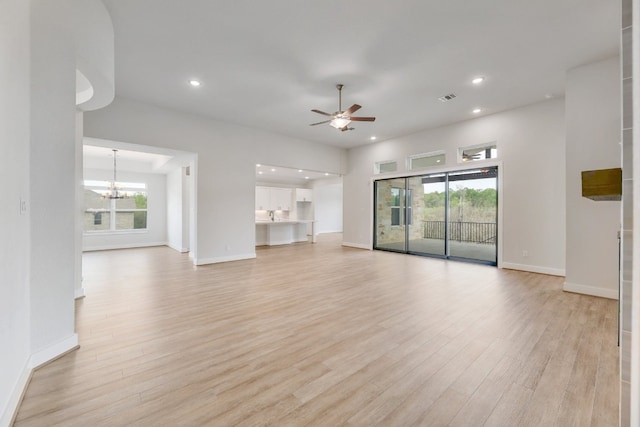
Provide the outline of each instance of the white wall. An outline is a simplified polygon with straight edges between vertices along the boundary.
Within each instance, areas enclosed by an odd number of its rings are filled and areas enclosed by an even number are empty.
[[[621,113],[620,77],[619,58],[615,57],[604,61],[575,68],[567,72],[566,93],[566,163],[567,214],[566,218],[567,238],[566,273],[565,290],[592,294],[612,298],[618,298],[618,241],[617,234],[620,229],[620,201],[602,201],[596,202],[581,196],[581,171],[621,167],[620,141]]]
[[[190,228],[196,233],[195,248],[191,248],[195,263],[203,264],[255,257],[255,165],[258,160],[265,163],[314,170],[321,170],[338,174],[343,173],[346,159],[344,150],[337,148],[295,139],[160,108],[117,97],[113,104],[103,110],[85,113],[85,136],[189,151],[198,154],[196,165],[192,168],[195,191],[196,217]]]
[[[167,177],[163,174],[154,174],[118,171],[118,180],[125,182],[143,182],[147,184],[148,209],[147,216],[147,230],[143,232],[139,231],[131,233],[84,233],[83,238],[83,247],[85,251],[109,249],[154,246],[167,244]],[[113,171],[84,168],[84,179],[111,181]],[[177,194],[181,197],[181,191]]]
[[[343,178],[344,188],[344,244],[359,247],[372,247],[372,180],[374,162],[396,159],[399,174],[406,173],[405,160],[408,155],[442,150],[446,152],[446,168],[453,170],[461,166],[457,163],[457,148],[491,142],[497,142],[502,184],[500,205],[503,212],[503,225],[501,237],[502,266],[506,267],[550,274],[564,275],[565,261],[565,208],[564,99],[555,99],[391,140],[349,150],[348,155],[349,171]],[[523,256],[523,251],[527,251],[529,256]]]
[[[27,365],[30,353],[29,252],[29,213],[20,214],[20,200],[28,200],[29,184],[30,104],[29,100],[30,86],[29,74],[30,66],[29,36],[30,32],[30,2],[22,0],[6,0],[0,7],[0,94],[0,182],[0,426],[8,425],[14,408],[17,404],[17,396],[26,382],[28,371]]]
[[[341,178],[336,178],[332,179],[316,180],[312,182],[313,194],[313,203],[315,207],[315,217],[316,221],[315,230],[316,234],[339,232],[343,232],[343,187]]]

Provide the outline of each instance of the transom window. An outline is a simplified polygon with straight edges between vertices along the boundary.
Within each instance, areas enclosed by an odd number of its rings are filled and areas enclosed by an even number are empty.
[[[408,169],[412,170],[417,169],[422,169],[430,167],[439,166],[443,166],[446,160],[445,153],[440,151],[438,152],[426,153],[413,155],[408,158]]]
[[[397,162],[395,161],[381,161],[383,162],[379,162],[375,163],[374,169],[374,173],[377,174],[393,172],[397,172]]]
[[[117,184],[123,198],[113,199],[108,198],[111,183],[107,181],[84,180],[84,232],[122,232],[147,229],[147,192],[145,183],[130,183],[122,182]]]
[[[498,157],[497,145],[494,143],[490,143],[488,144],[484,144],[461,148],[459,150],[459,161],[462,162],[477,161],[481,160],[494,159]]]

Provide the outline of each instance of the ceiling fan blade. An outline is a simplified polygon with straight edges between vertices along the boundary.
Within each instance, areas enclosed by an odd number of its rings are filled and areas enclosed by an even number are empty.
[[[342,114],[346,115],[350,115],[352,114],[361,108],[362,108],[361,106],[357,104],[354,104]]]
[[[375,121],[375,117],[350,117],[349,119],[352,121],[368,121],[372,122]]]
[[[324,121],[323,121],[315,123],[310,124],[310,126],[312,126],[328,123],[332,121],[333,120],[326,120]]]
[[[311,111],[316,113],[324,115],[333,117],[333,115],[319,110],[313,109]]]

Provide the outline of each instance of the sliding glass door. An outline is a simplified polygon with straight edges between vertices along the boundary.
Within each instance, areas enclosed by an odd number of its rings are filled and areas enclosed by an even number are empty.
[[[497,264],[497,167],[477,169],[375,181],[375,225],[374,248],[421,255],[468,260],[495,265]]]
[[[446,256],[446,223],[447,219],[446,198],[446,174],[435,174],[408,178],[408,185],[412,195],[413,208],[411,213],[411,223],[406,251],[410,253]]]
[[[449,256],[484,261],[494,264],[497,262],[497,248],[496,244],[497,232],[497,168],[450,173],[448,178],[449,184]]]

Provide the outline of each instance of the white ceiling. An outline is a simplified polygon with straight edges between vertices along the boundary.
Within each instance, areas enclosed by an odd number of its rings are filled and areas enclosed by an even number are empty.
[[[470,1],[415,0],[319,1],[282,0],[260,1],[241,0],[229,1],[191,0],[174,1],[140,0],[104,0],[113,20],[115,35],[116,95],[295,137],[347,148],[370,143],[372,134],[383,140],[474,117],[470,110],[480,106],[483,115],[544,100],[546,95],[563,96],[566,71],[573,67],[612,56],[618,52],[619,30],[619,0],[546,0],[526,1],[500,0]],[[327,125],[309,127],[324,117],[310,112],[313,108],[331,113],[338,109],[336,83],[344,83],[343,108],[355,103],[363,106],[357,115],[378,117],[374,123],[356,123],[352,132],[340,132]],[[443,104],[436,98],[454,92],[458,98]],[[475,76],[485,76],[485,84],[476,87],[469,82]],[[203,85],[198,88],[189,87],[188,80],[196,77]]]

